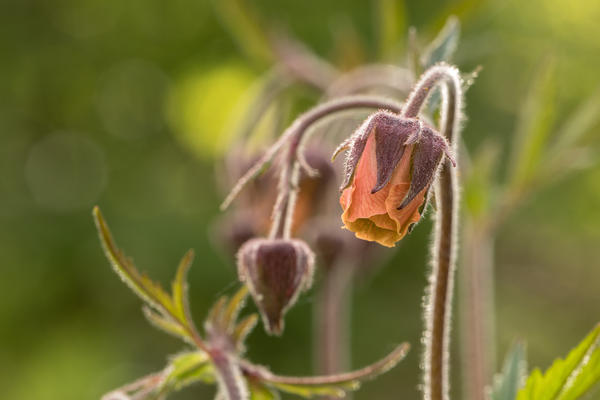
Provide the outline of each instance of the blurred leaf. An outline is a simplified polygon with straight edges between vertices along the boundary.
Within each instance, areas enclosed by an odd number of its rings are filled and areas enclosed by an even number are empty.
[[[180,262],[175,279],[172,284],[173,302],[177,317],[181,320],[184,321],[189,313],[188,295],[187,274],[188,272],[194,257],[194,252],[190,249],[184,256]]]
[[[253,330],[256,325],[258,321],[258,314],[251,314],[242,320],[236,327],[232,335],[233,340],[239,345],[244,343],[247,336]]]
[[[421,64],[424,70],[440,62],[450,62],[459,42],[460,34],[460,21],[454,16],[450,16],[442,29],[435,38],[428,46],[421,57]]]
[[[223,324],[226,328],[228,332],[232,332],[235,327],[236,322],[240,311],[244,306],[248,295],[248,289],[246,285],[243,285],[231,298],[226,308],[223,313],[222,318]]]
[[[280,398],[279,393],[271,389],[257,381],[253,379],[247,379],[248,384],[250,393],[250,400],[279,400]]]
[[[600,123],[600,90],[598,90],[575,110],[565,121],[556,135],[557,140],[552,148],[557,152],[570,147],[579,143],[583,136]]]
[[[213,368],[208,356],[204,351],[196,351],[179,354],[172,358],[169,365],[169,373],[165,380],[165,384],[176,390],[196,382],[215,383],[215,377]]]
[[[535,79],[520,112],[518,124],[513,142],[513,150],[511,156],[509,186],[514,190],[521,190],[523,185],[529,183],[538,171],[548,140],[553,124],[555,111],[554,106],[555,84],[554,62],[546,61],[537,69]]]
[[[460,21],[454,16],[449,16],[444,26],[433,41],[427,47],[424,51],[421,57],[420,62],[422,70],[426,70],[430,67],[440,62],[451,62],[452,57],[457,48],[460,36]],[[430,95],[427,105],[428,112],[433,116],[434,110],[438,109],[441,101],[441,92],[438,86]]]
[[[326,376],[306,377],[286,377],[269,374],[261,377],[261,380],[283,391],[294,394],[307,398],[311,398],[317,396],[323,396],[344,397],[347,391],[356,391],[360,386],[361,382],[372,379],[388,371],[397,365],[406,355],[410,347],[407,342],[400,345],[384,358],[366,367],[355,371]]]
[[[379,51],[380,57],[384,60],[397,61],[400,55],[400,48],[403,44],[404,33],[406,29],[406,14],[405,5],[403,0],[378,0],[376,6],[376,26],[378,30]]]
[[[570,352],[566,359],[557,359],[543,375],[537,367],[531,374],[527,380],[525,387],[520,390],[516,400],[573,400],[579,398],[600,380],[600,323],[577,347]]]
[[[526,355],[525,344],[518,342],[513,346],[511,350],[507,355],[503,365],[502,371],[499,375],[495,377],[493,386],[490,395],[490,400],[515,400],[518,391],[525,381],[526,365]]]
[[[467,170],[464,185],[464,196],[465,208],[468,213],[475,218],[480,218],[486,215],[490,208],[493,202],[496,189],[494,186],[495,181],[494,176],[497,171],[500,151],[499,145],[494,142],[486,142],[478,150]]]
[[[181,324],[181,323],[170,318],[166,318],[155,312],[149,307],[144,307],[143,310],[144,315],[152,325],[161,330],[165,332],[173,335],[182,339],[186,341],[191,342],[189,334]]]
[[[224,25],[246,55],[259,64],[270,64],[273,60],[273,55],[268,38],[268,34],[265,32],[264,25],[260,20],[256,10],[251,7],[247,0],[213,0],[215,8]]]

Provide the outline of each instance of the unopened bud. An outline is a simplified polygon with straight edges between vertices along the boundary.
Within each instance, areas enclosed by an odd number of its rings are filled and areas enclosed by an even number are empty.
[[[314,267],[314,254],[303,241],[295,239],[274,239],[256,238],[248,241],[240,249],[238,253],[238,272],[240,280],[246,283],[262,317],[266,331],[271,334],[281,335],[283,329],[283,317],[286,312],[295,302],[299,294],[311,286]]]

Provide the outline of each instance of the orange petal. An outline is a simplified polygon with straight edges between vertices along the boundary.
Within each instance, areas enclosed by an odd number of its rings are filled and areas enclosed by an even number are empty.
[[[376,174],[377,168],[375,156],[375,146],[374,135],[370,135],[361,158],[355,170],[354,177],[351,186],[345,190],[340,200],[344,209],[345,218],[350,221],[354,221],[360,218],[368,218],[374,215],[383,214],[387,213],[385,202],[388,192],[386,188],[374,194],[370,194],[372,189],[376,183]]]

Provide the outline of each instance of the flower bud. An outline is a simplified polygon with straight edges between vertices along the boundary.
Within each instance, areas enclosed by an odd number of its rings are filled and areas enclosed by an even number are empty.
[[[355,133],[336,153],[348,147],[348,154],[345,165],[345,175],[340,202],[343,209],[342,220],[346,228],[354,232],[358,238],[377,242],[385,246],[392,247],[397,241],[401,240],[420,219],[422,211],[427,200],[429,189],[444,155],[452,161],[446,140],[434,130],[417,119],[403,117],[387,112],[377,112],[367,119]]]
[[[302,241],[294,239],[274,239],[256,238],[248,241],[240,249],[238,253],[238,273],[240,280],[246,283],[262,317],[265,328],[268,333],[279,335],[283,332],[283,317],[286,312],[295,302],[299,294],[311,286],[314,267],[314,255],[307,245]]]

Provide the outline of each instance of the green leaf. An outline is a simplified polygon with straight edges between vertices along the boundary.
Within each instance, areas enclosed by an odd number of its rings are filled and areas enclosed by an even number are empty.
[[[433,41],[428,45],[421,58],[421,64],[424,69],[425,70],[437,63],[442,62],[449,62],[457,48],[460,37],[460,23],[457,17],[451,15],[447,20],[444,26]]]
[[[155,312],[149,307],[144,307],[143,310],[144,315],[151,324],[157,328],[184,340],[190,343],[194,343],[190,338],[189,334],[180,322],[176,321],[171,318],[167,317],[163,317],[162,315]]]
[[[254,379],[247,379],[248,387],[250,394],[250,400],[279,400],[280,398],[278,391],[273,390],[265,385]]]
[[[422,70],[426,70],[430,67],[441,62],[450,62],[459,42],[460,34],[460,21],[454,16],[450,16],[442,29],[435,38],[424,51],[420,61]],[[441,101],[441,91],[437,86],[430,95],[429,99],[426,106],[429,114],[433,115],[434,111],[439,108]]]
[[[537,70],[535,79],[520,113],[518,124],[513,142],[513,148],[510,161],[510,180],[509,184],[512,190],[519,191],[523,189],[523,185],[528,184],[538,172],[545,152],[555,116],[554,100],[555,94],[555,82],[554,63],[547,60]]]
[[[194,257],[194,253],[193,250],[189,250],[182,259],[177,270],[176,276],[172,284],[173,300],[176,316],[183,322],[189,314],[188,310],[189,310],[188,296],[187,273],[188,272]]]
[[[600,90],[598,90],[591,96],[572,113],[561,126],[556,135],[557,141],[552,147],[553,152],[559,152],[565,149],[571,148],[579,143],[584,136],[600,123]]]
[[[160,285],[150,280],[148,276],[141,274],[136,268],[131,259],[125,256],[123,252],[119,249],[114,241],[111,233],[97,205],[93,210],[93,214],[101,242],[106,255],[114,269],[126,284],[144,301],[154,308],[164,313],[170,313],[175,315],[175,309],[171,297],[164,291]]]
[[[186,253],[180,263],[174,280],[172,284],[172,294],[168,294],[159,284],[154,282],[147,276],[140,273],[130,259],[118,248],[106,223],[98,207],[94,207],[93,214],[104,251],[113,268],[122,279],[150,308],[144,309],[145,316],[153,325],[190,343],[194,342],[192,335],[195,329],[188,310],[187,287],[186,277],[194,255],[191,250]]]
[[[600,380],[600,323],[576,348],[571,351],[565,359],[557,359],[543,375],[539,369],[535,369],[529,377],[524,388],[519,391],[516,400],[573,400],[579,398],[589,390]]]
[[[222,317],[222,324],[226,328],[228,332],[232,332],[235,328],[235,324],[239,315],[239,313],[244,306],[248,295],[248,289],[246,285],[243,285],[231,298],[226,308],[223,312]]]
[[[502,372],[494,379],[494,383],[490,395],[490,400],[515,400],[518,391],[525,381],[526,363],[525,355],[526,356],[525,344],[519,342],[515,344],[507,355],[503,365]]]
[[[170,372],[166,380],[176,391],[195,382],[202,382],[211,384],[215,382],[215,376],[213,367],[207,354],[202,351],[195,351],[179,354],[172,358],[170,362]]]
[[[237,345],[239,350],[242,351],[244,347],[243,346],[246,338],[256,325],[259,319],[258,314],[251,314],[238,323],[233,332],[231,336],[234,341]]]

